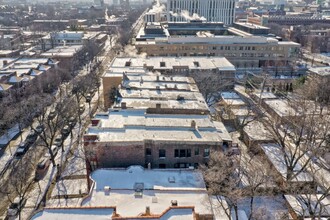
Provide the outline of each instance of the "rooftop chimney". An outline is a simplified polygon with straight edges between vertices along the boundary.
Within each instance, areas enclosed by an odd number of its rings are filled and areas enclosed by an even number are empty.
[[[150,207],[148,206],[146,206],[145,216],[146,214],[146,216],[150,216],[151,215],[150,211]]]
[[[191,123],[191,128],[195,129],[196,128],[196,124],[195,120],[192,120]]]

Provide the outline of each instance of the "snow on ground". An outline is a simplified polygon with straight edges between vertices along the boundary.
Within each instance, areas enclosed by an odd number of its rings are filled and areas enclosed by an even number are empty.
[[[212,207],[215,219],[216,220],[221,220],[228,219],[228,216],[226,215],[230,214],[229,207],[224,197],[220,196],[210,196],[210,200]]]
[[[253,212],[257,214],[261,215],[259,219],[266,219],[281,220],[283,219],[283,215],[284,213],[288,213],[288,210],[285,203],[285,199],[281,196],[255,196],[254,199],[253,208]],[[251,212],[250,205],[250,198],[246,198],[240,200],[238,207],[240,210],[244,210],[247,215],[248,216],[249,216]]]
[[[84,153],[81,148],[83,147],[79,145],[77,150],[75,150],[73,157],[69,159],[68,163],[63,172],[61,177],[64,178],[70,178],[74,176],[87,176],[86,161],[84,155]]]
[[[19,134],[20,130],[19,132],[19,127],[20,126],[16,125],[15,126],[9,129],[8,128],[8,132],[0,137],[0,145],[7,145],[15,136]]]
[[[61,196],[66,196],[64,195],[73,196],[77,196],[85,194],[88,194],[88,184],[87,179],[60,179],[56,184],[52,192],[52,197]]]

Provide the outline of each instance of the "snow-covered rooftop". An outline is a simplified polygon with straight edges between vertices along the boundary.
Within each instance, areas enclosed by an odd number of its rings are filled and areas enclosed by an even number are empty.
[[[271,141],[273,138],[271,134],[267,129],[261,122],[257,121],[250,121],[244,128],[244,132],[248,135],[250,139],[257,141]]]
[[[131,190],[135,189],[135,183],[143,183],[145,189],[178,190],[205,190],[205,186],[203,178],[200,172],[184,170],[159,170],[151,169],[153,170],[145,169],[140,166],[132,166],[126,169],[99,169],[95,171],[91,174],[91,178],[96,182],[95,187],[95,191],[103,191],[105,186],[110,186],[111,189],[126,189]]]
[[[191,206],[195,207],[195,212],[202,214],[213,214],[212,210],[201,172],[190,170],[153,170],[145,169],[139,166],[132,166],[126,169],[100,169],[95,171],[91,174],[91,178],[95,181],[95,186],[90,198],[87,198],[83,203],[84,206],[116,206],[117,213],[126,216],[138,216],[145,211],[146,207],[150,207],[151,214],[160,214],[170,207],[172,200],[176,200],[178,206]],[[180,218],[181,214],[179,212],[174,214],[167,213],[173,217],[163,219],[192,219],[192,213],[187,212]],[[137,187],[142,189],[141,195],[137,197],[136,192]],[[107,185],[110,189],[108,193],[104,190]]]
[[[297,215],[299,217],[304,217],[304,219],[307,219],[307,217],[314,217],[312,216],[311,216],[309,208],[316,214],[315,218],[319,219],[318,216],[323,217],[328,217],[323,219],[329,219],[330,215],[330,199],[322,194],[305,194],[303,195],[285,195],[286,200],[289,205]]]
[[[40,55],[42,57],[71,57],[78,52],[83,48],[83,45],[72,45],[68,46],[62,46],[54,47],[54,48],[49,50],[45,52]]]
[[[233,107],[238,106],[243,106],[247,104],[240,98],[240,97],[237,93],[233,92],[222,92],[221,95],[222,100],[225,104]]]
[[[118,58],[118,57],[113,60],[112,67],[124,67],[128,65],[128,61],[131,67],[151,67],[155,70],[172,70],[179,67],[184,67],[188,69],[204,70],[207,69],[211,70],[214,69],[227,71],[227,70],[231,71],[235,71],[235,67],[224,57],[159,57],[137,58]]]
[[[97,126],[90,126],[87,131],[86,135],[97,135],[100,142],[125,142],[150,140],[183,141],[206,142],[211,143],[221,142],[222,140],[210,118],[206,115],[187,115],[165,114],[148,114],[145,110],[129,109],[122,109],[120,110],[112,110],[108,113],[102,114],[95,114],[97,115],[93,118],[100,121]]]
[[[280,146],[276,144],[271,143],[269,144],[261,144],[261,147],[269,160],[273,165],[278,172],[282,175],[283,179],[287,180],[287,167],[284,154],[280,148]],[[294,169],[296,173],[294,178],[289,181],[294,182],[309,182],[313,181],[313,179],[311,175],[305,171],[301,171],[302,167],[298,160],[298,163],[296,164]],[[287,151],[288,158],[290,158],[286,160],[290,160],[291,158],[289,151]]]
[[[57,208],[45,209],[32,217],[32,220],[58,220],[62,219],[79,220],[102,220],[111,219],[112,213],[113,215],[114,208],[108,207],[110,208],[90,208],[83,207],[79,208]]]
[[[289,105],[288,101],[280,99],[268,99],[270,100],[265,100],[265,102],[269,107],[270,108],[274,110],[280,117],[297,116],[297,112]]]
[[[275,95],[271,92],[256,92],[253,94],[259,98],[261,97],[261,99],[277,99],[277,96]]]

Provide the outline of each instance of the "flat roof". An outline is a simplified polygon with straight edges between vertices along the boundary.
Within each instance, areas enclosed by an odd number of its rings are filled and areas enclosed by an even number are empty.
[[[45,57],[72,57],[72,56],[83,48],[83,45],[72,45],[68,46],[69,45],[65,46],[61,46],[55,47],[54,48],[47,51],[41,54],[40,56]]]
[[[240,97],[236,92],[222,92],[221,95],[221,97],[223,101],[224,102],[228,105],[233,106],[245,106],[246,104]]]
[[[126,103],[126,107],[128,108],[143,109],[147,109],[151,108],[155,109],[157,106],[157,104],[160,104],[161,108],[166,109],[181,109],[200,110],[205,111],[205,113],[209,112],[209,109],[203,98],[201,94],[197,93],[193,94],[196,96],[189,100],[189,95],[185,94],[187,93],[174,91],[172,92],[161,93],[165,96],[158,96],[158,99],[156,96],[143,98],[144,97],[127,97],[121,98],[120,103],[113,106],[116,108],[120,108],[122,103]],[[176,98],[172,99],[171,96],[176,96],[179,95],[182,97],[185,97],[185,100],[176,100]]]
[[[178,68],[182,68],[198,70],[213,69],[235,71],[235,67],[224,57],[158,57],[136,58],[127,58],[117,57],[112,61],[111,67],[119,67],[123,68],[129,64],[131,65],[128,67],[135,67],[133,68],[140,67],[145,68],[150,67],[156,70],[172,70]]]
[[[154,170],[145,169],[140,166],[132,166],[126,169],[98,169],[91,174],[91,177],[95,182],[91,198],[84,201],[83,205],[89,207],[104,205],[109,206],[115,206],[118,214],[122,216],[137,216],[145,211],[146,207],[150,207],[150,212],[156,215],[162,213],[171,206],[171,201],[176,200],[179,208],[181,206],[191,206],[195,208],[195,212],[202,214],[213,214],[212,209],[203,178],[200,172],[192,170],[176,170],[172,169],[160,170]],[[183,220],[187,219],[191,220],[192,213],[187,211],[182,217],[180,214],[182,212],[167,213],[167,219],[178,219]],[[135,196],[135,191],[137,188],[141,190],[141,196]],[[109,186],[110,190],[108,194],[103,190],[105,186]]]
[[[262,144],[260,145],[265,154],[269,160],[273,165],[278,172],[282,175],[283,179],[287,180],[287,166],[285,160],[285,156],[280,147],[278,144],[270,143],[266,144]],[[299,160],[294,169],[297,172],[299,172],[294,179],[290,180],[290,182],[312,182],[313,178],[310,174],[305,171],[304,171],[300,172],[301,168],[302,169],[301,163],[300,165]],[[291,153],[287,152],[288,156],[289,155]]]
[[[248,135],[250,139],[257,141],[271,141],[273,138],[271,134],[267,129],[261,122],[257,121],[251,121],[245,126],[243,130]]]
[[[89,220],[91,219],[96,220],[100,220],[111,219],[111,217],[114,211],[114,208],[112,207],[107,208],[103,207],[98,208],[96,207],[91,208],[89,207],[63,207],[61,208],[46,208],[42,210],[44,211],[39,212],[32,217],[31,220],[57,220],[61,219],[82,220]]]
[[[261,96],[261,99],[277,99],[278,97],[274,94],[271,92],[254,92],[253,94],[259,99]]]
[[[223,123],[218,121],[215,121],[213,122],[217,130],[220,135],[222,140],[227,141],[232,141],[232,139],[228,131]]]
[[[91,173],[91,177],[96,183],[94,189],[97,191],[103,191],[105,186],[109,186],[112,190],[119,189],[131,190],[135,190],[135,183],[143,183],[145,191],[146,190],[206,190],[205,185],[202,174],[200,172],[192,170],[164,169],[146,169],[140,166],[131,166],[126,169],[125,168],[103,169],[98,169]]]
[[[280,117],[297,116],[297,114],[296,110],[292,108],[287,100],[279,99],[266,99],[268,100],[264,100],[264,101],[269,107],[270,108],[274,110]]]
[[[309,208],[311,208],[313,212],[315,212],[318,217],[319,212],[322,220],[324,216],[325,217],[328,217],[323,219],[328,219],[329,216],[330,218],[330,209],[329,205],[330,203],[330,199],[322,194],[305,194],[303,195],[284,195],[285,198],[287,202],[293,210],[298,216],[299,217],[306,217],[303,219],[306,219],[311,216],[309,212]],[[311,203],[311,206],[307,208],[306,203],[303,202],[307,202],[307,205]],[[314,205],[317,204],[318,202],[318,205]]]
[[[99,142],[115,143],[132,142],[143,142],[146,140],[184,142],[192,142],[197,143],[199,142],[216,144],[222,141],[214,125],[208,115],[188,115],[166,114],[150,114],[146,113],[146,110],[130,109],[110,109],[109,112],[97,114],[95,115],[94,120],[99,120],[98,126],[90,126],[87,131],[86,135],[97,135]],[[195,126],[191,127],[194,122]]]
[[[322,76],[330,76],[330,67],[326,66],[327,67],[314,67],[309,69],[309,71],[319,75]]]
[[[236,22],[234,23],[251,29],[260,29],[269,30],[270,28],[263,26],[250,23],[244,22]]]

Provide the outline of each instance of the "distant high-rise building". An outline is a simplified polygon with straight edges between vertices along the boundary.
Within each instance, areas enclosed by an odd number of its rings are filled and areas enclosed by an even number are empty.
[[[171,21],[183,21],[200,19],[210,21],[225,22],[223,23],[231,25],[234,21],[235,15],[235,0],[167,0],[167,4],[168,20]]]
[[[94,0],[94,3],[95,5],[103,7],[104,5],[104,0]]]

